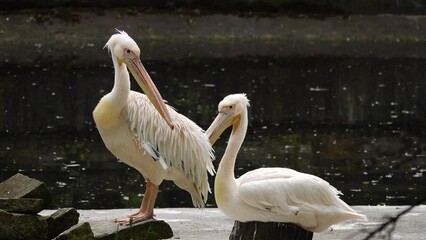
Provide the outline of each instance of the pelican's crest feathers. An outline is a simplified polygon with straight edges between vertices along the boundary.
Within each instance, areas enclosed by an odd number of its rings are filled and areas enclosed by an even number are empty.
[[[222,101],[223,102],[238,102],[242,104],[246,107],[250,107],[250,102],[245,93],[238,93],[236,94],[231,94],[225,97]]]

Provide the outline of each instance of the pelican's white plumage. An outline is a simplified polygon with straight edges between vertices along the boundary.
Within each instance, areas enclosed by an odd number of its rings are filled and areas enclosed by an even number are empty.
[[[135,222],[144,220],[153,217],[153,209],[159,186],[164,179],[171,180],[177,185],[191,194],[194,206],[203,207],[206,201],[210,190],[207,171],[213,175],[215,171],[212,162],[214,155],[209,140],[202,129],[193,122],[170,107],[165,105],[159,93],[139,59],[140,50],[135,42],[124,32],[120,32],[111,36],[106,45],[111,53],[115,71],[114,87],[111,92],[103,96],[93,112],[93,116],[98,130],[107,148],[120,160],[138,170],[147,181],[146,192],[138,213],[116,219],[118,223],[129,224],[131,218]],[[127,68],[131,71],[135,79],[144,91],[146,95],[130,90],[130,80]]]
[[[291,222],[299,225],[309,231],[320,232],[325,230],[332,225],[347,220],[366,220],[365,216],[357,213],[338,197],[340,192],[324,180],[313,175],[303,173],[287,168],[261,168],[246,173],[236,180],[234,176],[235,161],[239,150],[244,140],[248,123],[247,109],[249,102],[244,94],[235,94],[225,97],[218,106],[219,114],[206,133],[213,143],[228,126],[233,126],[227,147],[219,165],[215,181],[215,194],[216,202],[220,210],[233,219],[243,222],[252,221],[275,222]]]
[[[166,104],[175,128],[172,130],[162,118],[146,96],[137,92],[131,91],[126,111],[125,119],[126,125],[133,135],[134,142],[137,144],[139,149],[144,151],[144,144],[149,143],[160,155],[166,162],[168,169],[163,171],[157,170],[153,172],[144,174],[144,170],[140,170],[144,176],[153,175],[150,179],[153,183],[161,183],[162,179],[175,180],[177,184],[189,185],[183,181],[191,181],[195,185],[182,188],[188,191],[186,188],[192,188],[190,192],[193,199],[194,206],[199,207],[203,207],[210,190],[207,172],[213,175],[215,171],[212,162],[214,155],[210,144],[208,138],[200,127],[192,121],[179,113]],[[152,158],[152,154],[148,154],[148,158]]]

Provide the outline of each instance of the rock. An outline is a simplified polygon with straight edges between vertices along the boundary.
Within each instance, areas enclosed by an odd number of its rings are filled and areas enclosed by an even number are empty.
[[[90,224],[87,222],[83,222],[85,223],[80,223],[74,226],[66,231],[62,233],[53,240],[91,240],[95,239]]]
[[[47,218],[46,220],[48,224],[48,233],[49,239],[51,239],[57,236],[64,231],[70,228],[78,223],[79,219],[79,213],[73,208],[63,208],[65,209],[60,209]]]
[[[1,210],[0,211],[0,239],[4,239],[25,240],[29,239],[34,240],[43,240],[48,239],[48,225],[45,219],[39,216],[25,214],[15,213],[11,213]]]
[[[91,226],[96,239],[104,240],[127,239],[140,240],[163,239],[168,239],[173,237],[173,232],[170,226],[165,222],[161,220],[155,220],[153,219],[138,223],[131,226],[122,226],[118,225],[111,220],[106,220],[91,222]]]
[[[43,199],[43,208],[49,208],[52,203],[52,198],[50,193],[46,186],[43,182],[37,180],[18,173],[3,182],[0,183],[0,198],[10,198],[14,199],[21,198],[30,198]]]
[[[243,222],[235,221],[229,240],[251,239],[256,240],[312,240],[313,236],[313,232],[308,231],[294,224],[289,223],[267,222]]]
[[[90,224],[88,222],[77,224],[79,220],[79,214],[75,209],[71,208],[60,209],[49,216],[41,216],[35,215],[46,206],[45,202],[50,204],[52,200],[51,196],[45,184],[39,181],[20,174],[16,174],[0,184],[0,207],[8,211],[0,210],[0,239],[14,239],[18,240],[22,239],[43,240],[47,239],[68,240],[118,239],[148,240],[155,239],[167,239],[173,237],[173,233],[171,227],[163,221],[154,219],[128,226],[120,226],[116,224],[111,220],[106,220],[94,222]]]
[[[8,212],[19,213],[24,213],[36,215],[39,212],[43,210],[43,200],[41,199],[25,198],[14,199],[4,198],[0,198],[0,209],[1,209]]]

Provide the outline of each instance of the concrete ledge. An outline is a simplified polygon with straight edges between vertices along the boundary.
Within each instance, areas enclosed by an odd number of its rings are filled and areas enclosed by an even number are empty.
[[[197,240],[201,239],[206,240],[215,240],[228,239],[234,221],[223,215],[218,209],[212,208],[203,209],[203,210],[191,208],[172,208],[170,209],[155,209],[157,218],[165,221],[172,227],[174,234],[173,239]],[[368,222],[360,222],[346,223],[335,225],[329,230],[322,233],[314,233],[314,240],[340,239],[363,239],[369,232],[374,230],[382,223],[388,220],[388,218],[396,215],[409,206],[353,206],[355,210],[367,216],[369,220]],[[413,240],[418,239],[422,239],[426,234],[426,205],[422,205],[413,209],[412,211],[400,218],[397,224],[393,235],[395,239]],[[115,209],[113,210],[79,210],[80,216],[80,222],[91,221],[96,221],[110,219],[135,212],[135,209]],[[41,214],[49,214],[51,210],[44,210]]]
[[[115,9],[95,12],[71,10],[63,15],[53,12],[25,11],[11,14],[7,13],[0,14],[0,53],[3,63],[36,65],[46,63],[51,64],[63,64],[67,66],[80,65],[84,66],[109,63],[110,59],[103,47],[115,28],[127,31],[138,43],[142,51],[142,60],[152,60],[194,58],[230,58],[240,56],[261,56],[276,57],[297,55],[302,56],[320,55],[388,58],[395,57],[426,58],[426,16],[377,15],[373,16],[354,15],[346,19],[339,17],[332,17],[323,19],[293,18],[284,16],[247,18],[231,15],[182,15],[146,14]]]

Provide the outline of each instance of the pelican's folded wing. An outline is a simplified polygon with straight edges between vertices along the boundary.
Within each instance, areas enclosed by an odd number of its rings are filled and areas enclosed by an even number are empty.
[[[172,131],[167,124],[145,95],[138,94],[131,90],[125,116],[126,121],[135,139],[139,143],[139,147],[154,157],[160,156],[157,159],[163,159],[166,167],[173,167],[182,172],[187,178],[192,179],[198,190],[204,197],[206,202],[209,189],[207,172],[214,176],[215,171],[212,162],[214,158],[213,150],[207,137],[202,129],[192,121],[184,116],[176,112],[174,109],[167,105],[169,111],[175,127]]]

